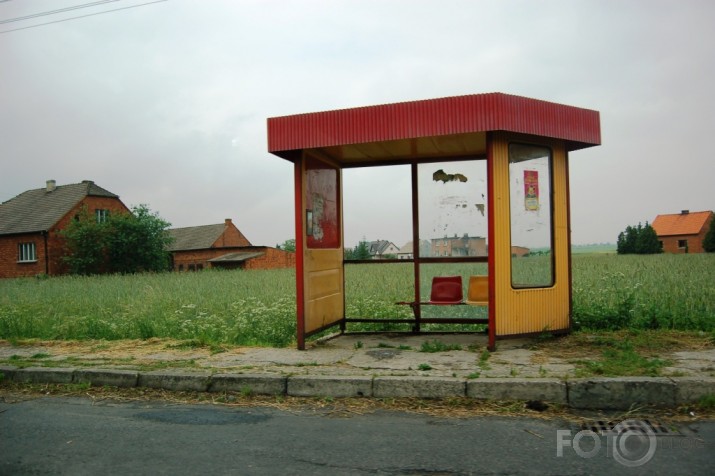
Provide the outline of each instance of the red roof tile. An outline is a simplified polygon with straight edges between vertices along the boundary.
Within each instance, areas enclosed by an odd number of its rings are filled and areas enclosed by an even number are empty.
[[[713,211],[703,211],[699,212],[694,212],[674,214],[658,215],[655,219],[652,225],[658,236],[681,235],[692,235],[700,233],[706,224],[709,217],[713,215]]]

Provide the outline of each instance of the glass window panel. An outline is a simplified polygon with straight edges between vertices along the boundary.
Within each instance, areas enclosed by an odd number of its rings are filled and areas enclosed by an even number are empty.
[[[510,209],[511,237],[511,257],[512,287],[545,287],[553,285],[554,281],[552,236],[553,236],[551,168],[551,152],[547,147],[521,144],[509,144]]]
[[[487,208],[487,177],[485,160],[468,160],[422,164],[418,165],[419,223],[419,236],[423,243],[420,250],[428,252],[421,257],[446,257],[487,256],[487,237],[488,231]]]
[[[36,256],[36,252],[35,243],[20,243],[18,247],[19,249],[18,257],[18,261],[22,262],[27,261],[35,261],[37,260]]]
[[[370,247],[380,243],[391,243],[398,251],[390,246],[386,257],[401,259],[410,259],[414,258],[412,249],[411,170],[410,165],[400,165],[343,169],[342,175],[343,187],[344,232],[345,260],[371,259],[376,256],[370,254]]]

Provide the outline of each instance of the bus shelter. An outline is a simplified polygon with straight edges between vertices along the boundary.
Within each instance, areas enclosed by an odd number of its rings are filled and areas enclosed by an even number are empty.
[[[568,152],[600,144],[600,119],[597,111],[501,93],[487,93],[268,118],[268,151],[294,164],[295,198],[297,317],[298,349],[305,349],[305,338],[335,326],[344,331],[348,322],[410,322],[418,333],[426,323],[487,323],[489,349],[493,351],[497,339],[545,332],[564,333],[570,331],[572,315]],[[403,165],[409,169],[412,234],[411,252],[394,259],[380,259],[379,264],[396,263],[412,266],[414,294],[395,305],[409,305],[414,313],[410,319],[374,319],[369,316],[346,316],[343,187],[343,169]],[[481,263],[485,272],[467,276],[431,276],[431,290],[424,289],[426,266],[437,263]],[[486,307],[485,317],[460,318],[424,317],[425,306],[448,305],[447,309],[470,304]]]

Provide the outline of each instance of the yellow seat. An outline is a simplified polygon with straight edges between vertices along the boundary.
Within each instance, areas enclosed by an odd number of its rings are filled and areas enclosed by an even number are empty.
[[[470,276],[466,304],[471,305],[475,305],[488,306],[489,302],[489,293],[488,276],[478,275],[480,276]]]

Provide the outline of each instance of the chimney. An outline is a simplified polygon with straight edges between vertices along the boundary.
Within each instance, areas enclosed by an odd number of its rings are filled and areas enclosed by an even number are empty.
[[[226,218],[225,221],[225,226],[228,226],[232,225],[232,219],[230,218]]]
[[[689,210],[681,210],[681,214],[684,215],[689,214]]]
[[[46,183],[46,190],[47,192],[51,192],[55,190],[56,188],[56,181],[54,180],[47,180]]]

